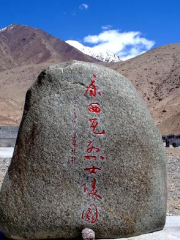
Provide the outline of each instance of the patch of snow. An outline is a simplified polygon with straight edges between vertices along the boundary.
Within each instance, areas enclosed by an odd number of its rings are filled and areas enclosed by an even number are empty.
[[[0,32],[4,32],[7,28],[7,27],[0,29]]]
[[[8,25],[7,27],[0,29],[0,32],[4,32],[4,31],[13,29],[15,25],[16,24],[10,24],[12,25]]]
[[[76,48],[80,51],[83,52],[83,53],[95,58],[101,61],[106,62],[118,62],[122,61],[119,57],[119,56],[113,54],[107,51],[103,51],[91,48],[92,47],[87,47],[77,41],[72,40],[68,40],[65,42],[72,46]]]
[[[13,29],[15,27],[13,26],[9,26],[8,29],[9,30]]]

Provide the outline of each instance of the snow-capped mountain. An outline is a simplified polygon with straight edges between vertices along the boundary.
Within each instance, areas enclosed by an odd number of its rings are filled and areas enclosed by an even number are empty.
[[[113,54],[107,51],[101,51],[96,49],[90,48],[92,47],[87,47],[77,41],[72,40],[68,40],[65,42],[72,46],[76,48],[80,51],[87,55],[88,55],[101,61],[106,62],[117,62],[122,61],[119,57],[119,56]]]

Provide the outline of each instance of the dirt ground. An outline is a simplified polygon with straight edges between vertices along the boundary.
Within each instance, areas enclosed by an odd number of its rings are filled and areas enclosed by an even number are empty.
[[[167,210],[167,215],[180,215],[180,148],[166,148],[167,164],[167,187],[168,191]],[[4,177],[10,162],[10,159],[6,158],[2,159],[1,157],[0,159],[0,187],[1,187],[3,180]]]

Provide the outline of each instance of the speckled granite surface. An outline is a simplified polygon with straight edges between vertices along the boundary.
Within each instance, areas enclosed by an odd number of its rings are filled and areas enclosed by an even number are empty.
[[[2,186],[0,198],[0,229],[9,237],[36,239],[49,238],[70,238],[79,237],[82,229],[86,227],[92,228],[96,233],[96,238],[115,238],[134,235],[162,229],[165,223],[166,209],[166,180],[165,157],[160,135],[155,126],[144,104],[138,95],[134,87],[121,75],[107,68],[88,63],[74,61],[59,65],[55,65],[42,72],[35,83],[27,92],[24,112],[11,164]]]

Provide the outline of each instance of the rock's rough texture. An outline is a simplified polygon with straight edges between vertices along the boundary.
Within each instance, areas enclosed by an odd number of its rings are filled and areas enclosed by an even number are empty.
[[[53,65],[41,73],[36,81],[27,93],[23,116],[18,135],[13,158],[3,183],[0,195],[0,230],[9,237],[35,239],[60,238],[77,238],[81,236],[81,231],[85,228],[91,228],[96,234],[96,238],[117,238],[127,236],[131,236],[162,229],[165,223],[166,209],[166,178],[165,157],[161,137],[154,124],[144,104],[133,87],[125,78],[114,71],[94,64],[74,61],[57,65]]]

